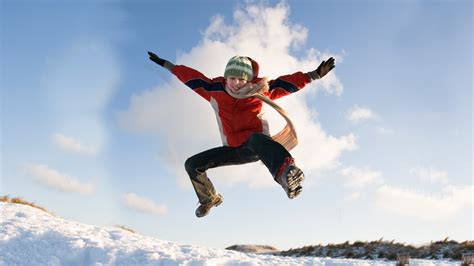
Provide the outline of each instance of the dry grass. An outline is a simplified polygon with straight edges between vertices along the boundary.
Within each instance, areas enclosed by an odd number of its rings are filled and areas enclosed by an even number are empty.
[[[11,198],[7,195],[5,196],[0,196],[0,202],[4,202],[11,203],[20,204],[30,206],[41,210],[50,214],[53,214],[50,211],[40,206],[39,206],[32,202],[27,201],[22,198],[18,197]]]
[[[126,225],[115,225],[115,227],[119,228],[126,231],[133,233],[137,233],[137,232],[130,228],[125,226]]]
[[[287,251],[283,251],[278,255],[289,256],[315,256],[322,257],[345,258],[372,259],[385,259],[393,261],[397,259],[398,255],[403,254],[407,254],[410,258],[425,259],[439,259],[462,260],[464,255],[474,253],[474,241],[467,241],[460,243],[446,238],[443,240],[434,242],[420,247],[416,247],[399,243],[395,243],[395,241],[386,241],[382,240],[367,242],[357,241],[352,244],[348,242],[340,244],[329,244],[325,246],[320,245],[312,246],[306,246],[302,248],[295,249],[291,249]]]

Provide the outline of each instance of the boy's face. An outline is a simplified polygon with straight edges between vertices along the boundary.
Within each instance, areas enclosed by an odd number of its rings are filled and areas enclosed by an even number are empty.
[[[238,77],[232,76],[230,76],[226,78],[226,85],[231,91],[235,93],[239,92],[240,89],[245,86],[248,82],[246,79],[243,79]]]

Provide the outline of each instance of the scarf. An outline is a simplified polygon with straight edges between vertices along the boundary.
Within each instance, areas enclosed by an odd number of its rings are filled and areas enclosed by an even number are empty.
[[[259,82],[255,83],[249,83],[238,91],[236,94],[226,87],[225,88],[227,92],[233,97],[238,99],[242,99],[250,97],[255,97],[261,100],[270,106],[274,109],[285,119],[286,123],[285,127],[279,132],[273,136],[270,137],[274,140],[282,145],[289,151],[295,147],[298,143],[296,131],[292,122],[288,116],[285,110],[278,105],[273,101],[264,95],[265,92],[268,92],[269,88],[268,83],[268,78],[264,77]]]

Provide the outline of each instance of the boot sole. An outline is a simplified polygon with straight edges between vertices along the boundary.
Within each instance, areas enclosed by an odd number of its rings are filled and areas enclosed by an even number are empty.
[[[304,173],[299,169],[291,169],[287,176],[287,182],[289,190],[292,191],[296,190],[296,188],[300,186],[300,185],[304,180]]]
[[[292,199],[298,196],[302,191],[302,186],[300,185],[304,180],[304,174],[301,170],[297,168],[298,169],[291,169],[287,176],[288,192],[287,194],[290,199]]]
[[[302,186],[298,186],[295,190],[291,191],[289,191],[288,197],[291,199],[293,199],[299,195],[302,191]]]

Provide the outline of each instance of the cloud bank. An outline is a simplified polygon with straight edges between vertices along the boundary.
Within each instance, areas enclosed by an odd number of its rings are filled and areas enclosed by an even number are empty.
[[[441,195],[437,196],[425,194],[412,190],[398,188],[387,185],[383,185],[376,190],[375,197],[375,206],[378,208],[388,212],[417,218],[425,220],[445,219],[457,213],[465,207],[472,209],[473,205],[472,195],[474,195],[474,186],[464,186],[460,187],[451,185],[444,188]]]
[[[94,155],[97,151],[106,141],[103,112],[117,88],[120,77],[120,69],[113,49],[104,41],[84,37],[73,40],[66,46],[53,55],[48,56],[46,66],[42,78],[42,86],[45,92],[45,100],[55,115],[56,131],[62,133],[53,137],[56,144],[64,150],[85,155]],[[86,140],[90,143],[94,143],[94,147],[86,146],[76,139]]]
[[[36,181],[45,186],[51,188],[61,191],[66,192],[71,192],[78,193],[84,195],[89,195],[94,193],[95,189],[94,185],[89,183],[85,183],[80,181],[76,178],[60,172],[54,169],[49,168],[47,165],[37,164],[33,164],[25,167],[26,172],[35,178]]]
[[[361,107],[357,105],[356,105],[348,111],[347,115],[347,119],[353,123],[355,124],[375,119],[377,116],[373,111],[366,107]]]
[[[432,183],[435,183],[448,184],[450,181],[448,177],[448,173],[444,171],[439,171],[435,169],[432,167],[428,168],[424,167],[417,167],[410,170],[410,174],[414,175],[421,179],[421,180],[428,181]]]
[[[382,174],[381,172],[370,170],[372,169],[366,168],[363,169],[351,166],[343,169],[340,171],[341,175],[342,175],[347,178],[347,185],[351,186],[352,187],[363,187],[370,184],[375,184],[383,182],[382,177],[381,179]]]
[[[123,204],[127,207],[131,209],[146,213],[156,214],[159,215],[163,215],[167,213],[167,208],[165,205],[161,205],[156,203],[151,200],[141,197],[134,193],[127,193],[123,195],[122,200]]]
[[[98,150],[98,148],[93,146],[89,146],[82,143],[78,140],[72,137],[70,137],[57,133],[59,134],[54,134],[52,138],[53,138],[54,143],[61,149],[68,152],[73,153],[77,153],[77,154],[93,156],[97,154]]]

